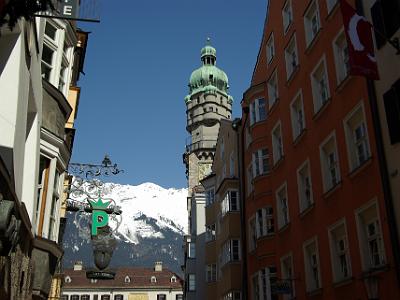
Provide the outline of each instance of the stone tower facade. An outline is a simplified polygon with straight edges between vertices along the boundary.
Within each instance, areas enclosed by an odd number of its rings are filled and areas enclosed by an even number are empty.
[[[210,46],[209,38],[206,45],[201,51],[201,56],[202,66],[191,73],[189,85],[189,94],[185,97],[185,101],[187,108],[187,126],[186,128],[190,135],[189,142],[186,147],[184,158],[188,180],[189,193],[191,193],[192,189],[199,185],[199,181],[205,177],[211,170],[211,165],[213,160],[220,123],[220,119],[230,119],[232,114],[232,105],[233,99],[228,93],[228,78],[224,71],[216,67],[216,49]]]
[[[184,264],[185,280],[185,300],[196,300],[205,299],[205,257],[204,253],[205,243],[205,207],[206,203],[204,190],[199,182],[211,172],[211,167],[213,162],[221,119],[231,119],[233,98],[228,93],[228,79],[226,74],[216,66],[216,50],[210,44],[209,39],[207,44],[201,51],[202,66],[191,73],[189,85],[189,93],[185,98],[187,109],[187,130],[190,135],[183,158],[186,166],[186,173],[188,180],[188,199],[187,203],[188,215],[188,234],[185,238],[185,260]]]

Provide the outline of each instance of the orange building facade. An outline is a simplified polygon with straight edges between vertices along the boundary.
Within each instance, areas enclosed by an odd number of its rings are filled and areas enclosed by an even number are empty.
[[[348,53],[339,3],[334,0],[283,0],[269,2],[262,41],[250,87],[244,94],[242,123],[243,127],[243,191],[246,228],[246,258],[248,285],[247,290],[248,299],[400,299],[399,285],[397,279],[378,161],[372,116],[366,79],[349,75]],[[348,1],[354,6],[354,1]]]

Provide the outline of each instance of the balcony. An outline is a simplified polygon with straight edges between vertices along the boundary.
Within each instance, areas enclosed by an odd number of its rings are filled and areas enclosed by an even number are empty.
[[[217,140],[202,140],[190,144],[186,144],[186,152],[189,153],[201,150],[215,150],[217,142]]]

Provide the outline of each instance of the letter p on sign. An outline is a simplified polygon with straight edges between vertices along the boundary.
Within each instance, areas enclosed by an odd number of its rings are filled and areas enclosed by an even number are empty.
[[[109,218],[108,214],[104,211],[93,211],[92,218],[92,229],[91,231],[93,236],[97,236],[98,231],[98,227],[99,228],[106,226],[108,223]]]

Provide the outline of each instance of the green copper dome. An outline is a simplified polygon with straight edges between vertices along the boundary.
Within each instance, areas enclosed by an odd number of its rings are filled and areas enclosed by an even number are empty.
[[[208,45],[202,48],[201,53],[201,59],[204,65],[192,72],[189,83],[190,95],[200,92],[213,93],[219,92],[227,96],[229,87],[228,82],[228,78],[225,72],[215,66],[216,62],[216,49],[209,44],[210,40],[207,38]]]

